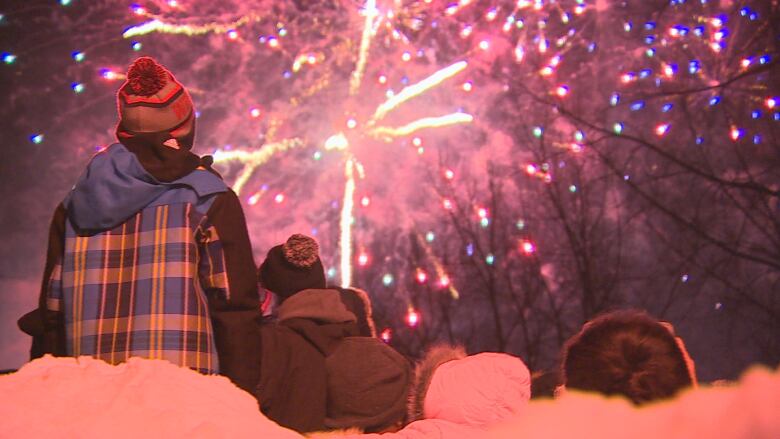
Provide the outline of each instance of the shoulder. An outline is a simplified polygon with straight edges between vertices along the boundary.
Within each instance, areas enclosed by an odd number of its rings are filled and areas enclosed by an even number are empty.
[[[308,343],[306,339],[297,332],[291,328],[274,322],[260,324],[259,330],[262,340],[262,349],[265,350],[267,348],[272,351],[279,353],[287,351],[311,351],[320,352]]]
[[[205,169],[196,169],[173,183],[178,184],[183,184],[189,186],[193,189],[202,197],[214,194],[224,193],[230,190],[221,178],[217,175]]]
[[[381,340],[377,338],[365,336],[348,336],[343,339],[336,350],[353,350],[357,351],[366,350],[369,352],[381,352],[392,357],[407,360],[393,348]]]
[[[131,170],[135,173],[140,173],[139,168],[142,169],[141,165],[137,161],[135,155],[128,150],[125,146],[120,143],[115,143],[99,150],[94,154],[90,158],[86,166],[88,171],[93,172],[97,170],[102,171],[106,169]]]
[[[209,213],[212,215],[218,212],[238,212],[236,211],[244,212],[238,195],[229,187],[225,186],[225,190],[217,193]]]

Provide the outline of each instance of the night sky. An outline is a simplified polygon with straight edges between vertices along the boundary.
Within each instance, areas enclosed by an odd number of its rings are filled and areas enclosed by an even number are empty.
[[[269,249],[297,231],[317,238],[330,283],[364,287],[372,297],[378,326],[390,343],[412,358],[437,341],[460,342],[471,352],[499,350],[521,355],[533,369],[553,368],[561,343],[593,315],[613,308],[638,307],[672,323],[688,344],[702,379],[733,378],[754,362],[775,365],[780,361],[780,101],[780,6],[777,1],[676,0],[450,1],[239,1],[6,0],[0,7],[0,85],[5,102],[0,109],[0,213],[0,369],[17,368],[25,361],[30,340],[17,329],[14,320],[37,304],[50,217],[93,154],[115,141],[115,93],[129,64],[140,55],[154,56],[190,90],[198,113],[195,153],[214,155],[219,170],[243,201],[257,264]]]

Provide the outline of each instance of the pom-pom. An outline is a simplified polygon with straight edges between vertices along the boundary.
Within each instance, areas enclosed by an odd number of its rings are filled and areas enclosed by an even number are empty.
[[[127,73],[128,85],[134,95],[143,96],[149,96],[153,95],[162,89],[168,82],[167,71],[153,59],[149,57],[140,57],[134,61]]]
[[[300,234],[294,234],[287,240],[283,246],[283,251],[285,258],[292,264],[297,267],[306,268],[310,267],[317,261],[319,248],[317,243],[313,238]]]

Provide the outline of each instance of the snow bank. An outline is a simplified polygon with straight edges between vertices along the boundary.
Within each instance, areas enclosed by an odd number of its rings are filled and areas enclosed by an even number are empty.
[[[47,356],[24,365],[17,373],[0,377],[0,437],[5,438],[181,438],[302,438],[299,434],[281,427],[266,418],[259,412],[254,398],[236,387],[225,377],[206,376],[161,360],[149,360],[134,358],[116,367],[90,357],[58,358]]]
[[[502,426],[494,428],[489,437],[494,439],[525,438],[568,438],[572,437],[609,439],[640,438],[652,439],[695,438],[748,438],[753,439],[770,438],[775,439],[780,438],[780,370],[772,372],[762,368],[754,368],[746,374],[738,385],[705,388],[685,393],[675,400],[659,403],[638,409],[621,399],[610,399],[595,395],[571,393],[555,401],[532,402],[523,415]]]
[[[27,364],[17,373],[0,377],[0,438],[104,438],[303,438],[299,434],[280,427],[259,413],[254,398],[222,377],[202,375],[160,360],[131,359],[128,363],[112,366],[89,357],[73,358],[45,357]],[[740,384],[729,387],[706,388],[686,393],[676,400],[638,409],[623,400],[571,393],[556,401],[533,401],[524,411],[523,415],[484,434],[488,438],[631,438],[664,439],[704,437],[733,438],[780,438],[780,373],[757,368],[744,375]],[[461,439],[459,434],[443,436]],[[441,432],[430,437],[441,437]]]

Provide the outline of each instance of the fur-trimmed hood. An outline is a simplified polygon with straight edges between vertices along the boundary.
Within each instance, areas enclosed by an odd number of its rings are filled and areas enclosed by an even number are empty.
[[[446,362],[464,358],[467,356],[465,349],[461,346],[441,345],[437,345],[428,350],[424,357],[416,366],[415,370],[414,381],[410,389],[409,402],[407,408],[408,422],[419,420],[424,418],[424,402],[427,391],[434,373],[439,366]]]
[[[520,413],[527,404],[531,395],[530,385],[531,381],[528,369],[521,359],[505,353],[482,353],[466,356],[463,347],[439,346],[430,350],[417,367],[415,381],[410,397],[409,412],[410,420],[429,419],[439,419],[470,427],[483,428]]]

